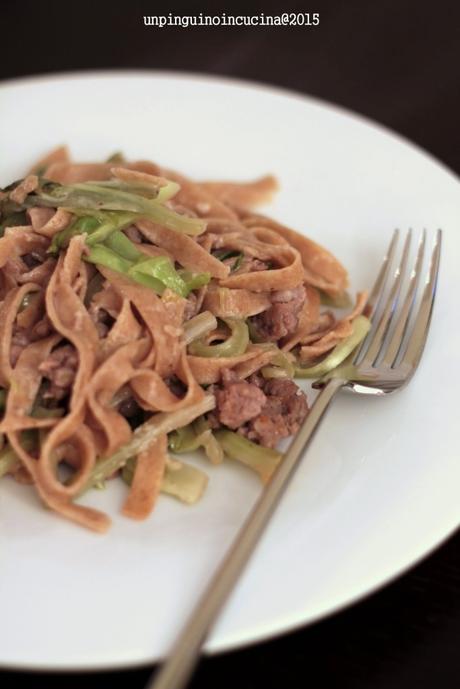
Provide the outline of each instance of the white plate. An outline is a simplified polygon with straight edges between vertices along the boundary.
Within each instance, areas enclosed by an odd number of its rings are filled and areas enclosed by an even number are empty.
[[[280,176],[281,192],[269,212],[330,247],[348,267],[356,288],[369,286],[394,226],[446,230],[440,284],[430,337],[420,372],[400,396],[375,400],[342,396],[335,404],[206,648],[215,652],[247,644],[326,616],[395,577],[446,538],[460,523],[460,441],[458,411],[460,328],[458,319],[460,183],[447,169],[407,142],[357,116],[307,98],[274,89],[221,79],[162,73],[133,72],[31,79],[3,84],[0,89],[0,185],[19,177],[31,162],[56,143],[67,142],[79,159],[101,159],[117,149],[132,157],[152,158],[196,177],[247,179],[271,171]],[[0,664],[25,668],[107,668],[153,661],[164,655],[181,623],[260,490],[254,476],[232,463],[208,471],[212,480],[201,504],[190,509],[163,496],[151,520],[138,524],[119,516],[123,485],[92,494],[90,502],[105,509],[114,517],[113,529],[105,536],[95,535],[66,522],[41,508],[32,491],[4,479],[0,486],[0,597],[1,603]]]

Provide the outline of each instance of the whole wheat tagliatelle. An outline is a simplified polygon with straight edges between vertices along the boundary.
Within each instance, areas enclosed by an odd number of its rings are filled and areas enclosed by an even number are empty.
[[[348,315],[335,316],[335,307],[346,305],[347,272],[330,252],[302,234],[253,211],[254,206],[268,201],[278,185],[271,175],[249,183],[197,182],[148,161],[128,162],[118,153],[102,163],[72,163],[65,147],[60,147],[38,162],[25,177],[0,191],[0,440],[0,475],[33,485],[44,504],[63,516],[96,531],[105,531],[111,522],[106,514],[83,505],[82,494],[119,476],[129,485],[122,513],[137,520],[149,516],[161,491],[190,504],[200,499],[209,477],[195,465],[181,461],[176,455],[201,449],[216,466],[226,458],[242,462],[267,481],[282,458],[277,443],[297,431],[308,412],[306,396],[292,380],[296,377],[318,377],[339,364],[345,339],[360,340],[368,330],[363,292]]]

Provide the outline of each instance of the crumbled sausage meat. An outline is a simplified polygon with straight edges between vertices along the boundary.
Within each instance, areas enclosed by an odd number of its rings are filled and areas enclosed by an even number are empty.
[[[61,400],[69,394],[72,385],[75,377],[78,365],[78,353],[73,345],[67,344],[59,347],[52,351],[48,357],[39,365],[39,370],[44,377],[48,379],[50,384],[43,396],[47,399]]]
[[[253,318],[252,321],[259,334],[264,340],[277,341],[284,337],[291,335],[296,331],[298,324],[298,319],[301,308],[305,300],[306,293],[304,288],[301,284],[299,287],[293,289],[274,291],[271,295],[272,306],[267,310]]]
[[[212,386],[216,399],[216,409],[208,415],[208,420],[212,428],[218,428],[223,425],[232,429],[263,446],[272,448],[276,446],[280,440],[297,432],[308,411],[308,407],[305,394],[293,381],[286,379],[273,379],[267,381],[255,373],[248,381],[236,381],[229,379],[220,386]]]
[[[264,446],[274,448],[281,439],[296,433],[308,412],[308,406],[305,394],[293,381],[286,379],[272,379],[265,383],[264,390],[267,400],[259,415],[249,422],[248,426],[241,431],[250,439],[259,443]]]
[[[266,402],[266,397],[263,391],[257,387],[245,381],[227,383],[223,388],[217,389],[215,394],[217,415],[220,423],[232,429],[236,429],[258,415]]]

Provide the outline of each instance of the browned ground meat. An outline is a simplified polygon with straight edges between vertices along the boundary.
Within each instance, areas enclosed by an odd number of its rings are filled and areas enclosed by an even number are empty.
[[[258,415],[266,402],[266,397],[263,391],[259,388],[245,381],[231,382],[216,390],[216,409],[218,420],[224,425],[232,429],[236,429]]]
[[[298,324],[298,317],[306,295],[303,285],[299,287],[287,290],[274,291],[271,295],[272,306],[267,310],[253,318],[252,321],[258,333],[264,340],[275,341],[292,334],[296,331]]]
[[[279,379],[265,380],[255,373],[248,381],[224,382],[222,386],[211,386],[210,390],[216,395],[216,409],[208,415],[208,420],[212,428],[218,428],[222,425],[235,430],[249,439],[266,447],[274,448],[280,440],[297,432],[308,411],[307,401],[304,392],[290,379]]]
[[[39,365],[39,370],[50,383],[49,387],[42,396],[47,399],[51,399],[60,400],[67,396],[73,383],[78,365],[78,353],[73,345],[67,344],[59,347],[52,351],[50,355]]]
[[[283,438],[296,433],[308,412],[308,407],[305,394],[293,381],[286,379],[273,379],[265,382],[264,389],[267,400],[259,415],[249,422],[248,426],[240,431],[250,439],[259,443],[264,446],[273,448]]]

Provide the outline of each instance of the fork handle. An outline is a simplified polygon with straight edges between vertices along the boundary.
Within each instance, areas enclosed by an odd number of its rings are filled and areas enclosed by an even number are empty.
[[[211,628],[257,544],[272,514],[298,465],[298,461],[318,427],[330,403],[345,381],[340,379],[331,379],[322,390],[316,399],[307,417],[273,476],[243,524],[231,546],[178,636],[167,659],[147,685],[145,689],[183,689],[193,671],[198,660],[201,648]]]

